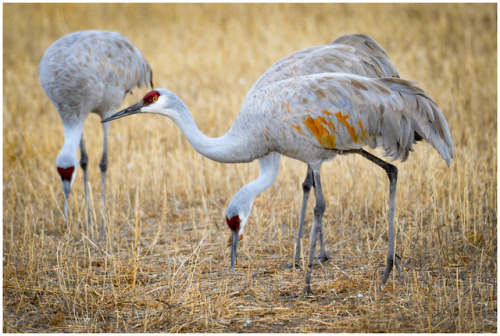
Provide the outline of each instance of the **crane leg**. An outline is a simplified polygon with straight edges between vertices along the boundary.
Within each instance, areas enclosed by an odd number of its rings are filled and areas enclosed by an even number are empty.
[[[320,222],[319,232],[320,248],[320,254],[318,258],[318,259],[320,262],[324,262],[330,259],[330,258],[326,250],[324,243],[324,239],[322,222]]]
[[[292,268],[300,268],[301,241],[303,235],[305,216],[308,201],[311,188],[314,187],[314,181],[312,168],[308,165],[306,177],[302,185],[303,193],[303,198],[301,208],[296,246],[294,262],[285,266],[285,268],[291,269]],[[325,244],[324,246],[323,231],[321,227],[319,235],[321,250],[319,260],[323,262],[330,259],[326,251]]]
[[[387,263],[383,278],[382,279],[382,284],[385,284],[390,275],[394,265],[395,265],[399,273],[401,272],[401,267],[398,260],[400,258],[395,252],[395,230],[394,226],[395,208],[395,200],[397,176],[397,167],[361,149],[358,153],[367,159],[373,162],[385,170],[388,176],[390,184],[389,189],[389,205],[388,220],[389,224],[388,229],[388,246]]]
[[[322,219],[326,206],[323,195],[321,186],[320,177],[320,169],[314,169],[313,172],[313,178],[314,188],[315,194],[316,204],[314,208],[314,224],[311,236],[309,262],[306,274],[305,282],[305,286],[303,290],[303,294],[308,295],[313,293],[310,286],[312,269],[314,262],[314,256],[317,240],[321,230],[322,223]]]
[[[106,173],[108,164],[107,153],[108,135],[110,123],[104,123],[103,126],[104,141],[103,142],[103,152],[101,160],[99,165],[101,173],[101,192],[102,214],[102,218],[100,230],[100,237],[102,241],[105,241],[106,234],[105,225],[105,215],[106,193]]]
[[[301,241],[303,234],[305,215],[307,207],[310,191],[313,186],[313,179],[312,170],[310,166],[308,165],[306,177],[302,185],[303,193],[303,197],[300,214],[299,225],[297,237],[295,255],[294,262],[285,266],[285,268],[291,269],[294,268],[300,268]]]
[[[83,135],[82,135],[80,143],[80,165],[82,169],[83,175],[84,192],[86,204],[87,204],[87,222],[88,226],[87,228],[88,232],[90,230],[92,221],[91,216],[91,212],[89,196],[88,185],[88,171],[87,169],[88,165],[88,161],[89,161],[84,142]],[[89,232],[86,233],[89,234]]]

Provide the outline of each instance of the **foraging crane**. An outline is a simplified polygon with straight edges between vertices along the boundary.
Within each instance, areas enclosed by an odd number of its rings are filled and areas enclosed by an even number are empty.
[[[275,152],[307,163],[312,171],[312,180],[316,202],[314,209],[314,223],[312,231],[308,269],[306,273],[304,293],[312,293],[310,285],[315,249],[325,207],[320,178],[320,169],[323,162],[331,160],[337,156],[352,153],[359,154],[383,168],[387,173],[390,181],[389,208],[389,248],[386,271],[390,273],[395,262],[394,239],[394,210],[397,173],[396,167],[365,151],[362,147],[384,148],[384,156],[405,161],[415,141],[424,139],[432,145],[449,165],[453,155],[453,146],[448,126],[444,117],[436,105],[423,91],[408,81],[398,78],[372,78],[353,74],[328,72],[298,76],[269,83],[265,86],[252,88],[247,95],[239,114],[226,134],[217,138],[209,138],[198,129],[186,104],[174,93],[165,89],[156,89],[146,94],[142,100],[101,121],[106,122],[137,113],[161,114],[173,120],[197,152],[217,162],[236,163],[250,162]],[[244,224],[237,215],[227,220],[232,232],[232,248],[236,245]]]
[[[370,77],[399,77],[398,71],[387,54],[379,44],[368,36],[361,34],[347,34],[339,37],[326,46],[316,46],[300,50],[287,56],[269,68],[254,85],[253,89],[263,87],[267,84],[292,77],[327,72],[350,73]],[[267,155],[259,160],[261,171],[258,178],[242,188],[233,198],[226,209],[226,220],[229,221],[236,216],[241,220],[240,226],[244,226],[250,214],[254,199],[272,184],[277,175],[280,158],[278,154],[273,154],[268,159]],[[302,185],[303,191],[303,198],[300,215],[294,262],[286,268],[299,267],[301,248],[301,240],[303,233],[303,227],[309,194],[313,184],[312,169],[308,167],[306,177]],[[319,261],[325,261],[329,259],[324,243],[322,226],[319,226],[318,233],[320,244]],[[236,246],[232,246],[231,251],[231,268],[233,268],[236,260]]]
[[[64,205],[64,213],[66,221],[68,220],[68,200],[71,188],[76,175],[78,164],[82,167],[85,196],[87,206],[88,224],[92,223],[87,186],[87,172],[88,158],[82,133],[84,122],[91,111],[100,115],[101,119],[110,115],[119,108],[126,94],[132,91],[136,86],[140,87],[149,85],[153,88],[151,68],[138,49],[126,38],[118,32],[88,30],[71,33],[60,38],[47,49],[39,65],[39,78],[43,89],[58,111],[64,125],[64,144],[57,158],[57,168],[62,184],[65,196]],[[106,195],[107,143],[109,127],[109,123],[103,125],[104,140],[102,157],[99,165],[101,173],[101,195],[103,215]],[[101,239],[104,235],[104,219],[103,217],[100,232]],[[79,163],[76,152],[79,145],[81,154]]]

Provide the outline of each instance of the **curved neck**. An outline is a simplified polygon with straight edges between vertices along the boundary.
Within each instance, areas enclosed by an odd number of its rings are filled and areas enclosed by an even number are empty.
[[[280,167],[280,154],[275,151],[264,156],[259,159],[260,171],[258,178],[241,188],[236,194],[230,202],[226,210],[226,215],[230,218],[237,214],[242,220],[242,224],[240,229],[241,231],[251,211],[255,198],[261,193],[270,187],[276,178]]]
[[[83,129],[83,125],[78,124],[76,125],[64,125],[64,144],[59,153],[57,160],[57,166],[62,168],[66,168],[72,166],[78,166],[77,150],[80,144]]]
[[[245,189],[251,194],[253,198],[257,197],[258,195],[270,187],[276,178],[279,170],[280,164],[280,154],[276,152],[272,152],[265,156],[260,158],[259,161],[260,170],[258,178],[244,186],[241,190]]]
[[[172,117],[173,120],[196,151],[206,157],[218,162],[227,163],[237,163],[250,162],[264,154],[260,145],[250,141],[252,137],[249,137],[245,127],[235,127],[236,122],[225,135],[217,138],[212,138],[207,136],[200,131],[196,125],[193,118],[186,105],[183,102],[177,109],[178,114]]]

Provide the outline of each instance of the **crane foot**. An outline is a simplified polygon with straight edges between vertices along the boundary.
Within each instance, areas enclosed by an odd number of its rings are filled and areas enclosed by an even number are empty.
[[[331,259],[327,253],[323,253],[325,254],[320,254],[319,258],[318,256],[318,261],[320,261],[322,263],[327,261]]]
[[[395,254],[396,258],[396,260],[394,260],[392,255],[389,255],[387,259],[387,265],[382,279],[381,284],[385,284],[387,281],[390,275],[394,265],[396,265],[396,269],[398,273],[398,275],[402,275],[402,270],[398,259],[402,259],[401,258],[398,254]]]
[[[299,263],[295,262],[288,264],[284,266],[283,265],[284,269],[290,270],[294,269],[298,270],[302,270],[302,268]]]
[[[310,296],[314,295],[314,293],[311,288],[310,285],[306,285],[303,290],[302,292],[303,296]]]

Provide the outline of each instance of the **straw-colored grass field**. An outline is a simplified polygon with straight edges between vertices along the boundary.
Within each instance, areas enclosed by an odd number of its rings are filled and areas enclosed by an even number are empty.
[[[3,4],[3,332],[496,332],[497,322],[497,4],[316,4],[142,4]],[[221,164],[197,155],[171,120],[157,115],[136,115],[113,122],[110,132],[107,205],[108,241],[99,243],[97,228],[101,220],[99,163],[102,145],[101,120],[93,113],[86,122],[84,134],[90,158],[90,180],[94,225],[88,232],[80,168],[71,193],[69,227],[65,226],[62,212],[63,192],[54,162],[63,143],[63,129],[58,113],[40,87],[37,68],[46,48],[59,37],[82,28],[121,31],[142,51],[153,69],[155,86],[173,90],[187,103],[199,128],[209,136],[219,136],[229,129],[251,85],[276,61],[298,49],[326,43],[345,33],[366,33],[384,46],[403,78],[416,81],[437,103],[448,121],[455,147],[455,158],[449,168],[432,146],[420,142],[405,163],[396,162],[399,172],[396,206],[397,250],[402,257],[403,277],[391,277],[385,287],[377,288],[386,261],[388,180],[382,169],[355,155],[340,157],[322,166],[322,180],[327,206],[324,219],[325,240],[331,260],[314,268],[312,281],[313,297],[300,297],[305,273],[282,269],[293,257],[306,164],[285,157],[276,182],[256,200],[240,246],[237,271],[229,272],[228,228],[223,217],[228,202],[241,187],[258,176],[258,164]],[[303,245],[303,263],[307,260],[313,203],[310,199]],[[148,89],[136,90],[121,106],[126,107],[141,98]]]

